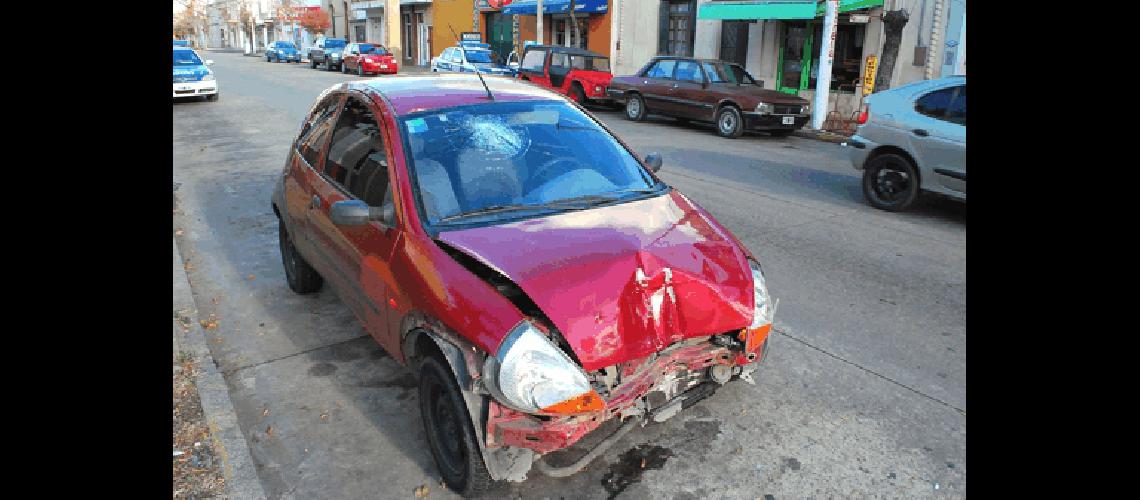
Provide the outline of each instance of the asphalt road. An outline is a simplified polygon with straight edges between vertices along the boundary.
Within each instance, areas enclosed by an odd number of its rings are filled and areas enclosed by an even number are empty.
[[[530,498],[644,498],[733,498],[830,496],[965,497],[966,489],[966,214],[965,205],[936,199],[910,213],[892,214],[871,209],[862,199],[858,177],[841,146],[795,137],[779,139],[760,133],[733,140],[717,137],[708,125],[681,125],[665,117],[636,124],[609,110],[595,113],[641,153],[657,151],[665,156],[661,177],[709,210],[762,260],[771,294],[779,300],[772,354],[757,373],[757,384],[733,383],[667,422],[632,431],[579,475],[556,480],[533,470],[525,483],[505,483],[493,495]],[[425,443],[413,376],[385,355],[328,287],[315,296],[295,296],[286,286],[269,198],[304,114],[323,88],[358,77],[226,53],[208,52],[221,87],[220,100],[173,103],[175,226],[201,319],[218,323],[206,331],[213,356],[225,376],[263,487],[271,498],[341,498],[410,497],[417,486],[428,485],[431,498],[447,497]]]

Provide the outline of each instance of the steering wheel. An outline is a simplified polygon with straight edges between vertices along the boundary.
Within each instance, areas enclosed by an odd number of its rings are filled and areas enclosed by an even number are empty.
[[[524,188],[527,193],[531,192],[537,187],[542,185],[551,179],[565,172],[572,171],[574,167],[583,165],[579,161],[573,158],[560,157],[548,161],[539,166],[532,174],[528,176],[527,184]],[[554,168],[558,166],[564,166],[561,168]]]

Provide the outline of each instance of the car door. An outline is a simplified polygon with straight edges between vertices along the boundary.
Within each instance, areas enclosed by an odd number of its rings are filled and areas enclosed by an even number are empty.
[[[560,52],[552,52],[549,59],[548,72],[549,84],[551,88],[562,90],[566,83],[566,79],[571,70],[570,61],[568,54]]]
[[[956,85],[925,92],[916,99],[909,129],[909,138],[918,163],[927,177],[924,181],[924,188],[931,189],[931,181],[944,188],[961,193],[966,193],[965,85]],[[951,108],[956,109],[951,117]]]
[[[669,102],[669,90],[673,84],[673,76],[677,63],[676,59],[661,59],[654,63],[641,78],[639,88],[646,103],[647,111],[663,114],[671,114],[673,110]]]
[[[389,264],[394,249],[400,237],[400,231],[378,220],[359,225],[335,225],[330,216],[331,207],[336,203],[349,200],[362,200],[371,207],[381,208],[389,204],[394,205],[390,168],[392,161],[388,145],[392,136],[376,115],[377,105],[362,94],[352,92],[343,103],[325,155],[321,176],[323,180],[314,191],[320,202],[318,208],[309,212],[315,247],[330,261],[341,296],[377,341],[391,352],[397,352],[395,342],[388,334],[386,302],[390,287],[394,282]]]
[[[546,74],[546,62],[549,50],[545,49],[531,49],[526,51],[521,64],[519,72],[520,78],[532,81],[540,85],[550,87],[550,81]]]
[[[284,208],[289,216],[285,218],[291,224],[288,228],[295,245],[312,265],[323,275],[328,269],[325,261],[317,255],[310,236],[309,213],[313,208],[314,185],[323,182],[318,174],[323,167],[322,154],[330,136],[344,94],[334,92],[327,95],[315,106],[303,125],[302,130],[293,146],[284,180]]]
[[[675,69],[674,77],[671,84],[664,89],[668,98],[665,105],[667,113],[674,116],[695,119],[707,119],[712,106],[707,107],[700,97],[705,92],[704,85],[705,78],[700,66],[696,61],[686,60],[679,60]]]

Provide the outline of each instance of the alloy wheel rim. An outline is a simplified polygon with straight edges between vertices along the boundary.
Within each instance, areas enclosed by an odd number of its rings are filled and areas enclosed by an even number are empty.
[[[720,121],[720,127],[722,132],[726,133],[732,133],[734,130],[736,125],[735,118],[732,113],[727,111],[722,114]]]
[[[893,166],[881,167],[876,173],[874,185],[875,193],[881,199],[888,202],[897,202],[904,198],[911,188],[911,184],[912,180],[908,172],[901,168]]]
[[[627,114],[632,118],[637,117],[640,112],[640,103],[639,99],[635,98],[630,100],[629,104],[627,106]]]

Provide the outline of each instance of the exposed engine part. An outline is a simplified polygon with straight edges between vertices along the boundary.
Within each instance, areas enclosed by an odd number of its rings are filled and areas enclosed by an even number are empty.
[[[616,431],[612,435],[601,442],[592,450],[570,465],[562,467],[553,467],[548,464],[541,458],[534,463],[535,467],[540,471],[549,476],[554,477],[566,477],[574,474],[578,472],[596,457],[607,450],[623,436],[635,427],[641,420],[639,417],[629,419]]]
[[[751,385],[755,385],[755,381],[752,376],[752,374],[758,366],[754,364],[750,364],[743,367],[740,375],[740,379],[750,384]]]
[[[709,375],[712,380],[719,384],[723,385],[731,379],[732,375],[732,368],[728,365],[721,365],[714,365],[709,368]]]
[[[710,338],[710,340],[713,344],[718,346],[740,351],[744,350],[745,346],[744,342],[739,339],[733,334],[726,333],[724,334],[715,335]]]

